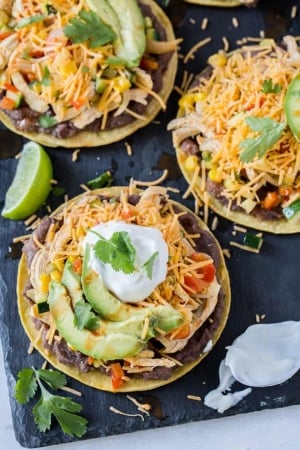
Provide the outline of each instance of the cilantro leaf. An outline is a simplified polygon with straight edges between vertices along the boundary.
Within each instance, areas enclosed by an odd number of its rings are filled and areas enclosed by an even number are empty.
[[[79,12],[79,17],[75,17],[69,20],[69,24],[64,27],[63,30],[64,34],[74,43],[80,43],[88,41],[90,48],[95,48],[106,44],[115,40],[117,36],[116,35],[110,26],[106,25],[97,14],[93,11],[87,11],[83,10]]]
[[[46,382],[51,388],[56,389],[63,387],[66,383],[66,379],[65,375],[58,371],[54,370],[38,369],[37,371],[39,378]]]
[[[243,140],[240,144],[240,148],[244,150],[240,153],[240,158],[242,162],[249,162],[256,156],[261,159],[269,149],[273,147],[280,138],[283,132],[286,127],[286,123],[279,123],[268,117],[264,117],[260,118],[256,117],[247,117],[245,120],[246,124],[254,131],[260,132],[261,134],[255,138],[251,138]]]
[[[19,403],[24,404],[28,402],[35,394],[37,389],[37,382],[35,377],[34,370],[30,368],[25,368],[18,372],[18,379],[15,388],[15,398]]]
[[[123,231],[119,232],[114,232],[110,239],[106,239],[97,233],[99,239],[96,243],[94,247],[95,255],[99,259],[104,263],[110,264],[115,271],[122,271],[127,274],[133,273],[135,269],[134,266],[136,251],[127,232]]]
[[[91,330],[96,330],[99,326],[99,320],[98,318],[92,311],[91,305],[87,303],[83,300],[80,300],[80,301],[76,303],[74,310],[75,317],[74,319],[74,323],[77,328],[81,330],[84,328]]]
[[[82,407],[70,398],[56,395],[49,392],[41,381],[45,382],[54,389],[63,387],[66,383],[66,376],[55,370],[38,369],[30,368],[24,368],[18,374],[18,380],[15,389],[15,396],[16,400],[23,404],[29,401],[36,393],[38,386],[40,389],[40,397],[38,401],[34,406],[32,410],[35,423],[40,431],[44,432],[50,429],[52,421],[52,416],[54,416],[65,433],[71,436],[81,437],[86,433],[87,427],[87,419],[74,413],[81,411]]]
[[[24,18],[20,20],[16,27],[17,29],[22,28],[31,24],[40,22],[46,19],[48,16],[44,14],[38,14],[28,17]]]
[[[41,385],[41,396],[39,400],[33,408],[33,414],[34,420],[40,432],[44,432],[50,429],[53,415],[59,423],[63,431],[67,434],[71,436],[81,437],[86,432],[87,420],[84,418],[73,413],[81,411],[81,406],[69,398],[60,396],[54,395],[49,392]]]
[[[268,93],[279,93],[282,89],[281,85],[277,83],[275,84],[274,85],[272,79],[267,79],[269,80],[264,80],[262,84],[262,92],[267,94]]]
[[[153,253],[149,258],[143,265],[143,267],[146,271],[147,275],[149,279],[152,279],[153,269],[154,261],[155,259],[158,255],[159,254],[157,250],[156,252]]]

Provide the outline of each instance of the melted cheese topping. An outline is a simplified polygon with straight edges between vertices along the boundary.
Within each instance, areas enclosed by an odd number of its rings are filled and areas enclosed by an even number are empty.
[[[105,286],[117,296],[121,300],[125,302],[138,302],[143,300],[149,296],[158,284],[164,281],[167,271],[168,248],[160,231],[156,229],[127,223],[120,221],[111,221],[106,223],[97,225],[87,234],[84,245],[89,244],[94,246],[100,238],[94,233],[100,234],[104,239],[110,239],[115,232],[125,232],[127,233],[136,252],[134,273],[126,274],[122,270],[116,271],[110,264],[104,263],[97,258],[94,251],[92,251],[91,266],[94,270],[103,280]],[[144,265],[154,254],[156,253],[153,263],[153,268],[151,277],[147,275]]]
[[[234,201],[248,213],[259,203],[258,190],[268,182],[277,189],[282,185],[291,187],[293,200],[299,196],[300,182],[300,146],[287,125],[280,139],[260,159],[256,157],[247,163],[240,160],[241,144],[245,139],[255,138],[259,135],[244,122],[247,117],[270,118],[279,123],[286,123],[283,104],[286,92],[291,81],[300,70],[300,55],[295,41],[290,35],[284,38],[288,49],[277,47],[271,40],[265,45],[246,46],[228,56],[222,53],[215,55],[209,60],[213,66],[211,76],[201,78],[200,83],[181,98],[179,105],[179,118],[172,121],[168,128],[173,130],[173,141],[176,148],[188,137],[194,136],[203,158],[198,163],[201,181],[198,188],[205,193],[207,175],[211,180],[223,185],[223,195],[228,199],[228,209]],[[183,167],[192,182],[191,190],[195,185],[194,170],[184,166],[188,156],[183,150],[180,156]],[[280,92],[264,92],[263,83],[270,80],[273,85],[280,85]],[[207,152],[210,156],[207,160]]]

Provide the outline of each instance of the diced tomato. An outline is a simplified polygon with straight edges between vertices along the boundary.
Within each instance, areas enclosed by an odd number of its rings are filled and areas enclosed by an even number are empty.
[[[124,381],[123,380],[124,373],[123,368],[122,368],[120,363],[114,363],[110,365],[111,376],[112,386],[113,390],[116,390],[120,388]]]
[[[187,322],[186,322],[182,325],[181,325],[179,329],[173,335],[175,339],[184,339],[189,336],[190,332],[190,324]]]
[[[79,257],[77,257],[72,263],[73,268],[76,273],[81,274],[82,270],[82,259]]]
[[[184,277],[184,284],[191,289],[197,293],[202,291],[203,290],[208,287],[209,283],[202,278],[200,278],[196,276],[191,275],[187,275],[185,276]]]
[[[89,356],[87,360],[88,365],[93,365],[94,361],[94,358],[91,356]]]
[[[4,40],[5,39],[11,35],[13,33],[9,31],[5,32],[1,32],[0,35],[0,41]]]
[[[157,70],[158,68],[158,62],[155,60],[151,58],[143,57],[141,60],[140,64],[140,68],[146,70]]]
[[[7,91],[9,91],[13,92],[18,93],[19,91],[15,86],[9,83],[5,83],[4,85],[4,89]]]
[[[121,213],[121,218],[126,221],[127,220],[131,218],[132,216],[131,210],[129,209],[125,210],[122,210]]]
[[[84,99],[79,98],[78,100],[75,100],[71,102],[71,104],[75,109],[79,109],[83,106],[84,102]]]
[[[211,283],[214,279],[216,271],[216,269],[214,265],[212,264],[206,266],[201,269],[201,273],[203,274],[203,280],[209,283]]]
[[[30,52],[30,56],[33,58],[40,58],[44,56],[44,52],[41,50],[33,50]]]
[[[0,104],[0,108],[6,109],[7,110],[11,110],[15,109],[15,102],[11,99],[6,96],[5,96],[1,99]]]
[[[277,191],[271,191],[273,192],[268,192],[265,198],[262,200],[261,205],[264,209],[270,210],[274,208],[280,204],[281,200],[281,199]]]

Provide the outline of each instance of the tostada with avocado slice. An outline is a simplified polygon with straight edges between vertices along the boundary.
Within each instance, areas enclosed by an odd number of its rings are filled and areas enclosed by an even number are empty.
[[[43,145],[67,147],[86,147],[104,145],[120,140],[152,121],[161,109],[165,109],[168,98],[173,88],[177,65],[177,47],[179,40],[175,39],[171,22],[154,0],[59,0],[46,2],[35,2],[28,5],[19,1],[7,2],[0,29],[0,121],[13,131]]]
[[[38,227],[25,242],[19,268],[17,285],[19,314],[24,328],[32,344],[53,366],[85,384],[101,390],[124,392],[152,389],[174,381],[193,369],[213,347],[219,338],[226,323],[230,306],[230,283],[222,251],[217,241],[199,217],[177,202],[171,201],[165,188],[154,186],[139,191],[133,183],[128,187],[110,187],[84,193],[62,205],[53,213],[43,219]]]
[[[263,40],[258,44],[246,45],[228,54],[220,52],[208,58],[209,66],[196,77],[187,92],[180,98],[178,116],[168,124],[168,128],[172,131],[173,143],[182,172],[197,198],[217,213],[234,222],[260,230],[275,233],[295,233],[300,231],[300,146],[299,95],[300,89],[299,70],[300,50],[294,37],[285,35],[281,46],[271,39]]]

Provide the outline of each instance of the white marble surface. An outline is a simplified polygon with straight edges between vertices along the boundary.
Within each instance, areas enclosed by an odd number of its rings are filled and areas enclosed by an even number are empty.
[[[300,406],[292,406],[292,407],[269,410],[201,422],[196,422],[178,426],[138,432],[116,436],[83,441],[74,443],[42,448],[46,450],[94,450],[98,449],[113,450],[130,450],[137,448],[144,450],[157,450],[162,448],[166,450],[181,450],[185,448],[191,450],[300,450]],[[0,450],[17,450],[22,448],[15,438],[13,429],[3,362],[2,350],[0,348],[0,396],[1,400],[0,415]]]

